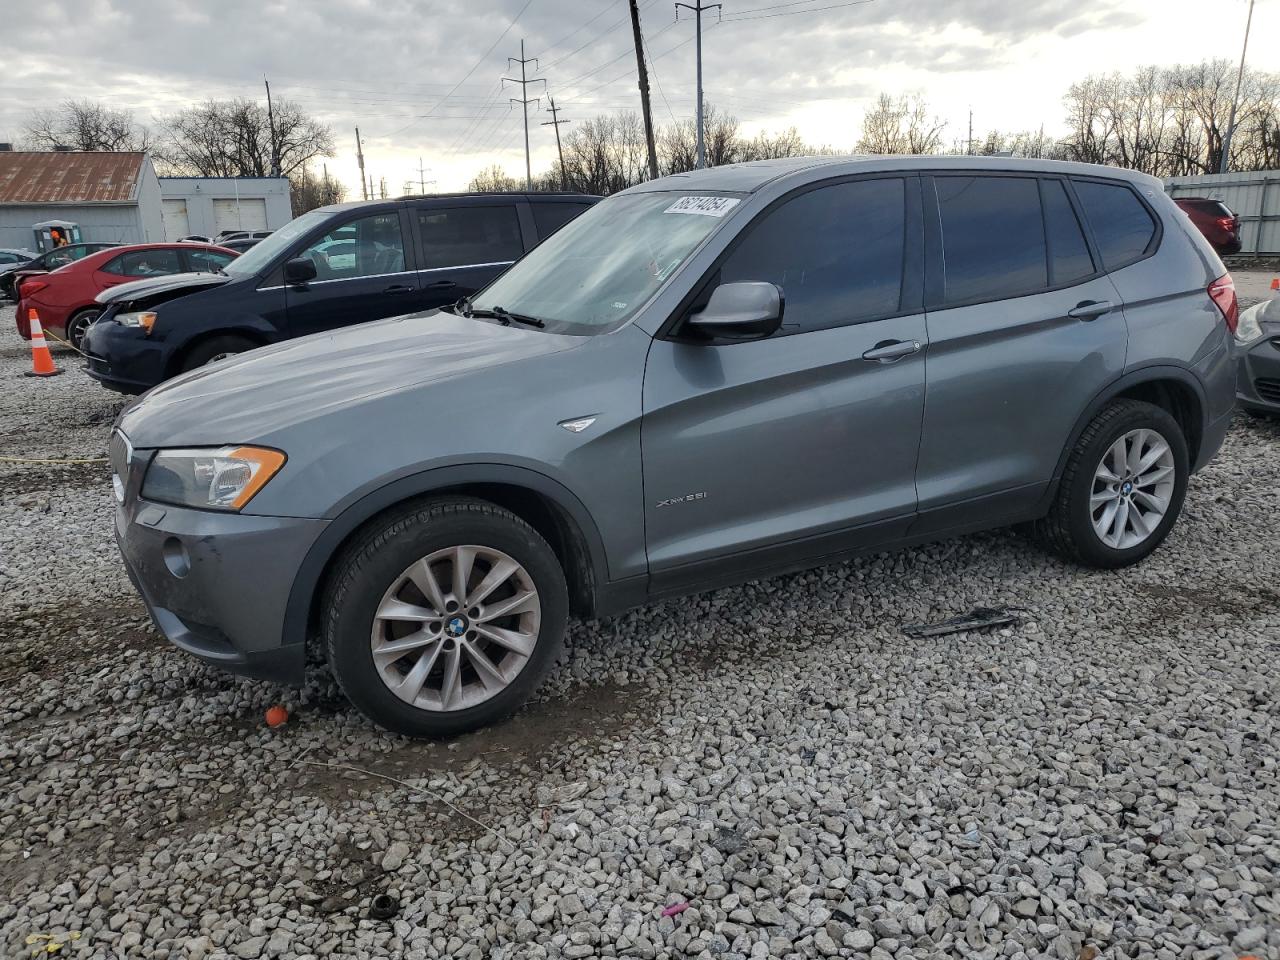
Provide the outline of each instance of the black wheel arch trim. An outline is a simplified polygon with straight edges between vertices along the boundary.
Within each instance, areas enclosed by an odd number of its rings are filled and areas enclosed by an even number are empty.
[[[295,574],[286,606],[282,634],[282,646],[305,643],[314,599],[332,559],[353,532],[378,514],[404,501],[461,487],[488,484],[522,488],[544,497],[566,513],[575,525],[589,560],[592,592],[597,595],[609,582],[607,561],[603,541],[593,518],[579,498],[560,482],[538,471],[517,465],[484,463],[441,466],[399,478],[366,493],[344,507],[329,523],[308,551]]]

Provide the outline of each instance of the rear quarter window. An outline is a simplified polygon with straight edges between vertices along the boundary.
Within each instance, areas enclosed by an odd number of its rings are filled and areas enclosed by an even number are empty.
[[[531,204],[539,240],[544,239],[588,209],[590,204],[563,202],[535,202]]]
[[[1105,268],[1112,271],[1141,259],[1153,245],[1157,235],[1157,225],[1145,206],[1131,189],[1125,185],[1078,180],[1074,184],[1077,195],[1091,228]]]

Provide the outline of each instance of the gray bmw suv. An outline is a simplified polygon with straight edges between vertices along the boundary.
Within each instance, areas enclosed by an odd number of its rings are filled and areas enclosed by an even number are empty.
[[[300,683],[307,638],[318,637],[345,694],[378,724],[410,735],[455,735],[511,713],[528,697],[559,655],[569,615],[604,617],[657,597],[700,591],[849,556],[1008,524],[1028,523],[1051,548],[1082,564],[1111,569],[1140,561],[1166,538],[1180,511],[1189,477],[1220,449],[1234,405],[1230,342],[1237,315],[1234,288],[1218,257],[1150,177],[1113,168],[993,158],[888,158],[771,160],[668,177],[611,196],[541,244],[485,289],[449,308],[365,324],[275,345],[184,375],[153,390],[120,417],[112,442],[117,537],[129,570],[157,625],[174,644],[208,662],[251,676]]]

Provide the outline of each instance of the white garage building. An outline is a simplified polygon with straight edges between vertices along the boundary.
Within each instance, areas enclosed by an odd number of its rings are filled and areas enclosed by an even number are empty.
[[[165,239],[172,241],[193,235],[215,237],[221,232],[235,230],[258,231],[275,230],[285,225],[292,217],[288,179],[284,178],[248,178],[159,177]]]

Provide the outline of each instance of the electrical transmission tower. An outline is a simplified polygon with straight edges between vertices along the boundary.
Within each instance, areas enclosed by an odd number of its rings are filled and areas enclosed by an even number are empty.
[[[524,41],[521,40],[521,58],[508,58],[508,70],[513,63],[519,63],[521,68],[521,77],[517,79],[510,77],[502,77],[502,83],[509,82],[521,84],[521,98],[509,98],[511,103],[520,103],[523,109],[524,121],[524,136],[526,159],[526,190],[532,190],[530,152],[528,122],[528,103],[540,103],[540,98],[527,98],[527,85],[534,83],[546,83],[545,79],[527,80],[526,69],[527,63],[537,63],[537,58],[525,58]]]
[[[681,2],[675,3],[677,21],[679,17],[679,8],[683,7],[694,12],[696,21],[696,62],[697,66],[696,97],[697,169],[705,168],[704,109],[702,55],[702,13],[714,9],[718,11],[722,8],[722,3],[706,4],[699,0],[693,5]]]
[[[543,126],[552,125],[555,130],[561,177],[562,190],[568,191],[569,187],[564,161],[559,128],[560,125],[573,122],[567,119],[558,119],[558,111],[553,98],[549,97],[549,109],[553,118],[551,121],[543,122]]]

